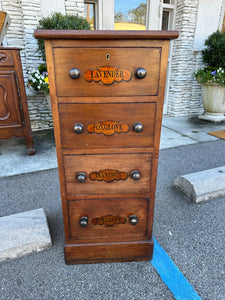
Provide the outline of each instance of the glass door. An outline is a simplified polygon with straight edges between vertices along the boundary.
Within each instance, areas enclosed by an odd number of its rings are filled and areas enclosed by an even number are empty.
[[[114,29],[117,30],[145,30],[146,28],[147,5],[147,1],[141,0],[131,0],[127,1],[115,0],[114,3]]]

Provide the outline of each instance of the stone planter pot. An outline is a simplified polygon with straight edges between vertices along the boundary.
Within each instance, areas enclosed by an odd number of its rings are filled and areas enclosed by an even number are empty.
[[[50,110],[52,111],[51,108],[51,103],[50,94],[45,93],[45,96]]]
[[[225,109],[225,87],[220,86],[217,84],[213,83],[211,84],[206,84],[202,85],[202,99],[204,111],[204,114],[199,116],[200,119],[216,122],[218,122],[225,121],[225,115],[224,117]]]

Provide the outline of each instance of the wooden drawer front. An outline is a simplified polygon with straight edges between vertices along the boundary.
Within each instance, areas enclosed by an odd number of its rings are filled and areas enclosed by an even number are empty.
[[[96,200],[68,201],[70,232],[71,239],[81,240],[102,239],[111,239],[116,238],[122,240],[126,238],[141,237],[146,237],[148,205],[149,200],[146,198],[132,198],[130,199],[106,199]],[[82,217],[88,217],[88,222],[86,227],[81,227],[80,222]],[[130,216],[137,216],[138,221],[136,225],[132,225],[130,221]]]
[[[161,48],[102,48],[55,48],[53,51],[55,59],[56,87],[58,96],[95,96],[144,95],[158,95],[160,71]],[[137,79],[134,72],[139,68],[144,68],[147,73],[146,77],[142,79]],[[69,75],[69,71],[73,68],[77,68],[81,71],[78,79],[72,79]]]
[[[133,103],[128,104],[59,104],[59,111],[61,127],[63,148],[71,149],[72,148],[97,148],[140,147],[153,147],[154,141],[154,136],[156,113],[156,103]],[[84,127],[82,134],[78,134],[74,132],[74,124],[82,124]],[[138,121],[143,127],[143,131],[139,132],[136,132],[134,126]]]
[[[148,153],[149,154],[112,154],[80,155],[64,155],[64,161],[66,184],[66,191],[68,196],[97,194],[101,195],[123,193],[127,194],[130,193],[146,193],[150,192],[150,179],[152,154]],[[131,172],[138,169],[141,177],[139,180],[133,180]],[[86,180],[82,183],[78,181],[77,176],[81,173],[86,173]]]
[[[0,49],[0,67],[12,67],[14,65],[13,62],[12,54],[11,50],[8,50]]]

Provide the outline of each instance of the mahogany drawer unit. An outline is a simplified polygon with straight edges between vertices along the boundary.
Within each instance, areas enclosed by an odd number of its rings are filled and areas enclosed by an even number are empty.
[[[105,241],[112,242],[112,240],[117,241],[130,240],[134,237],[140,240],[146,239],[147,233],[147,217],[149,198],[135,198],[121,199],[119,198],[110,200],[102,198],[104,199],[92,199],[86,200],[68,201],[68,208],[70,229],[71,239],[82,240],[82,243],[93,242],[97,239],[100,242]],[[84,227],[79,226],[81,221],[83,220],[88,222],[88,226]],[[136,225],[132,225],[132,219],[133,217],[133,222],[138,221]]]
[[[121,148],[142,147],[153,147],[154,143],[154,138],[157,103],[108,103],[82,104],[59,104],[59,117],[62,136],[62,146],[64,149],[95,148]]]
[[[64,156],[64,161],[66,193],[69,196],[73,197],[77,195],[104,195],[113,194],[111,195],[122,194],[127,194],[127,192],[134,194],[149,193],[150,191],[150,185],[152,157],[151,153],[134,154],[128,153],[123,154],[109,154],[67,155]]]
[[[169,40],[177,38],[179,33],[170,31],[63,31],[35,30],[35,36],[45,40],[45,45],[50,88],[58,163],[65,237],[65,260],[67,264],[144,260],[152,259],[153,245],[152,230],[160,136],[169,45]]]

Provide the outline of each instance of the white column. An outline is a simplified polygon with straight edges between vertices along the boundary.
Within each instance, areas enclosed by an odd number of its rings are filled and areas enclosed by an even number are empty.
[[[114,0],[105,0],[100,2],[102,2],[101,8],[102,6],[102,28],[99,29],[108,30],[113,30],[114,28]]]
[[[63,14],[65,14],[65,5],[64,0],[40,0],[41,8],[41,13],[43,17],[45,17],[49,15],[54,12],[59,12]]]
[[[198,9],[197,22],[193,46],[193,50],[196,51],[201,51],[204,47],[204,43],[207,37],[218,29],[220,29],[220,15],[222,4],[222,0],[199,0]]]

